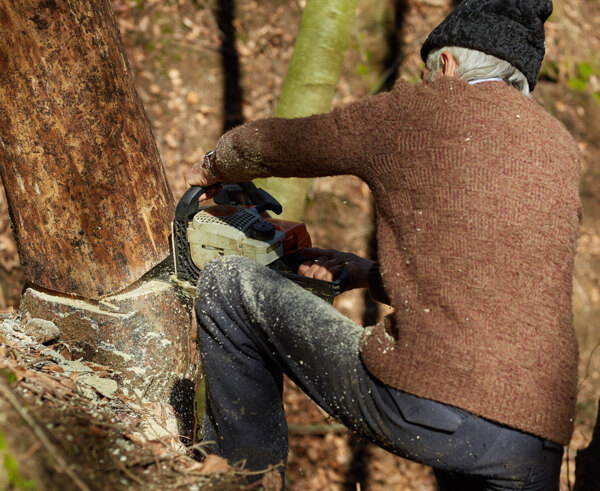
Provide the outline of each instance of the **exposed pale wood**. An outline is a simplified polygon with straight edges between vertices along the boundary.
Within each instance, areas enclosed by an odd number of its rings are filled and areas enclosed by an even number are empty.
[[[108,366],[119,372],[120,382],[130,390],[135,390],[149,400],[167,402],[177,399],[181,383],[195,372],[195,343],[193,339],[194,332],[190,329],[191,298],[180,294],[168,280],[157,278],[139,282],[137,287],[107,298],[111,306],[98,302],[91,302],[30,287],[24,293],[20,307],[22,318],[27,314],[34,319],[45,319],[51,321],[58,327],[59,335],[58,340],[64,348],[64,355],[76,360],[82,359]]]
[[[173,200],[150,127],[132,80],[109,0],[0,0],[0,171],[8,200],[23,271],[31,282],[59,292],[72,293],[93,299],[122,290],[167,256]]]

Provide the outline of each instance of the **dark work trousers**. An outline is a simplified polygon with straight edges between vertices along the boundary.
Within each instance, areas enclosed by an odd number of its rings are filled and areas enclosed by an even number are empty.
[[[330,415],[363,437],[395,454],[433,467],[441,490],[557,490],[563,450],[559,445],[494,423],[463,410],[411,395],[385,385],[369,374],[359,356],[359,342],[363,328],[336,311],[331,305],[267,268],[247,259],[236,256],[228,256],[209,263],[202,272],[198,285],[196,305],[201,353],[206,383],[207,408],[203,432],[208,448],[233,463],[244,462],[247,469],[259,471],[278,463],[284,476],[288,450],[288,432],[282,401],[282,381],[284,373]]]

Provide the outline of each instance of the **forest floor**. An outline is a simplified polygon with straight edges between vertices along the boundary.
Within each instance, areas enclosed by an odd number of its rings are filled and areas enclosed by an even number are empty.
[[[77,457],[63,466],[54,463],[55,488],[78,489],[68,469],[73,465],[89,489],[155,489],[203,487],[209,480],[215,489],[243,489],[244,472],[232,470],[216,459],[200,463],[181,453],[172,432],[153,434],[157,427],[147,421],[166,421],[168,408],[125,396],[118,390],[104,395],[94,384],[81,391],[81,379],[92,370],[98,379],[111,379],[110,367],[71,365],[45,347],[24,343],[17,311],[23,280],[6,213],[0,215],[0,306],[6,313],[1,325],[0,354],[0,412],[7,415],[0,423],[3,428],[22,417],[26,407],[35,415],[30,438],[17,442],[23,455],[61,450]],[[230,65],[224,68],[220,50],[224,19],[215,6],[233,4],[223,0],[112,0],[133,75],[152,126],[175,200],[184,192],[184,176],[191,164],[212,148],[223,130],[227,106],[222,90]],[[575,453],[589,443],[600,396],[600,334],[597,325],[600,306],[600,75],[600,7],[596,1],[579,0],[557,3],[548,27],[547,56],[534,98],[567,126],[579,143],[585,158],[581,191],[585,213],[577,257],[573,299],[576,329],[580,345],[580,387],[575,433],[564,460],[561,489],[566,490],[574,483]],[[291,432],[287,489],[430,491],[436,489],[430,469],[398,458],[353,436],[330,419],[290,382],[286,382],[285,403]],[[337,107],[385,88],[385,71],[416,83],[422,66],[417,52],[425,37],[450,9],[451,0],[359,0],[359,12],[334,101]],[[246,0],[238,3],[232,23],[240,71],[241,119],[252,120],[272,115],[289,62],[305,0]],[[346,176],[315,180],[305,217],[315,245],[352,251],[368,257],[373,234],[373,206],[368,188],[356,178]],[[341,312],[360,323],[380,318],[387,312],[383,306],[370,303],[361,290],[339,296],[335,305]],[[54,439],[47,445],[36,437],[35,425],[51,428]],[[6,398],[8,383],[19,388],[16,402]],[[0,206],[6,211],[5,199],[0,195]],[[26,489],[27,478],[18,482]],[[5,450],[0,441],[0,457]]]

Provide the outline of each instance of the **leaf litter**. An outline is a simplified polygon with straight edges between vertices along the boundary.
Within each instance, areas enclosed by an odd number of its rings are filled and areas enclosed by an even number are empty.
[[[247,477],[253,473],[229,465],[226,460],[214,455],[205,455],[201,445],[186,447],[179,436],[173,410],[168,404],[148,401],[136,395],[125,395],[118,383],[117,373],[109,367],[90,362],[65,359],[55,347],[40,344],[24,333],[20,320],[10,313],[0,316],[0,400],[21,417],[11,424],[21,424],[32,436],[31,452],[44,451],[51,462],[55,473],[63,477],[58,480],[36,468],[31,471],[41,482],[43,489],[64,489],[64,482],[70,483],[69,489],[93,490],[98,489],[211,489],[218,490],[241,489],[256,489],[260,483],[249,484]],[[271,469],[262,480],[263,489],[279,489],[281,479],[276,469]],[[0,420],[0,431],[6,433],[5,420]]]

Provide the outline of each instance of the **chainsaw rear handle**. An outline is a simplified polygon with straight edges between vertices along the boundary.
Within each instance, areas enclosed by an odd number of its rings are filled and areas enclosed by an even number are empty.
[[[271,211],[278,215],[282,213],[282,205],[270,194],[261,188],[258,188],[253,182],[249,181],[247,182],[241,182],[237,184],[239,185],[250,199],[252,204],[256,207],[258,212]]]
[[[339,294],[343,292],[348,288],[350,281],[350,277],[349,273],[346,269],[342,269],[331,282],[324,282],[327,283],[331,283],[332,287],[332,291],[335,295]],[[300,265],[310,260],[298,252],[294,256],[295,267],[296,271],[298,270]],[[314,280],[320,282],[325,280],[318,280],[311,278],[303,277],[307,280]]]
[[[296,252],[288,255],[285,255],[270,265],[270,267],[287,278],[293,281],[312,293],[331,303],[332,303],[335,297],[347,290],[350,282],[350,276],[347,270],[344,269],[334,278],[332,282],[303,276],[298,273],[298,269],[300,265],[308,259],[300,253]]]

